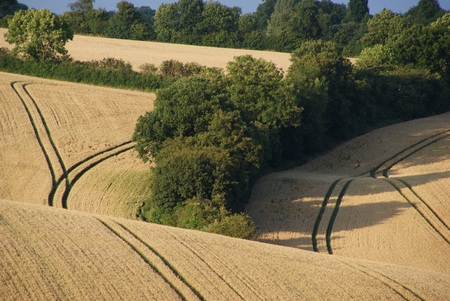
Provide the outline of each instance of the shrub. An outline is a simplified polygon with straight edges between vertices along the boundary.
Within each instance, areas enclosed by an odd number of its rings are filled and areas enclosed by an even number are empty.
[[[216,221],[208,226],[205,231],[209,232],[229,236],[238,238],[249,239],[255,239],[257,236],[257,232],[256,227],[254,223],[248,215],[242,214],[230,214],[221,219]]]

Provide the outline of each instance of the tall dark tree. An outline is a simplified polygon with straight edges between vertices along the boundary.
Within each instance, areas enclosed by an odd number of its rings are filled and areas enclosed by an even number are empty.
[[[88,34],[92,33],[90,28],[89,23],[95,15],[91,13],[93,10],[93,4],[96,0],[79,0],[68,5],[70,11],[68,14],[72,22],[75,32],[84,34]]]
[[[369,0],[350,0],[348,4],[348,12],[347,17],[348,21],[353,21],[359,23],[369,14],[368,1]]]
[[[177,4],[178,11],[179,17],[179,22],[181,37],[180,35],[181,42],[186,43],[194,43],[196,44],[200,42],[199,34],[197,31],[198,26],[202,21],[202,13],[204,8],[204,4],[203,0],[179,0]]]
[[[122,1],[117,4],[118,12],[110,19],[109,26],[109,31],[108,35],[114,38],[129,39],[142,40],[146,40],[150,38],[150,27],[146,23],[141,20],[141,17],[138,11],[133,4],[126,1]]]
[[[68,5],[68,6],[72,12],[77,12],[86,13],[91,10],[93,10],[93,5],[95,1],[96,0],[79,0],[77,1]]]
[[[258,27],[259,30],[265,30],[267,29],[268,21],[270,20],[271,16],[274,11],[277,0],[264,0],[262,4],[259,5],[256,11],[255,15],[256,19],[256,23]]]
[[[420,0],[417,6],[411,8],[405,15],[411,19],[413,23],[416,23],[425,25],[430,23],[436,20],[444,14],[445,12],[440,6],[437,0]]]
[[[17,11],[22,9],[23,10],[27,10],[28,8],[26,5],[18,3],[18,1],[16,0],[1,0],[0,3],[0,18],[2,18],[7,15],[12,15]]]
[[[202,14],[202,21],[197,26],[197,30],[203,37],[202,45],[213,46],[231,47],[234,46],[237,40],[237,36],[241,9],[237,7],[228,7],[217,2],[210,2],[205,5]]]
[[[172,4],[161,4],[158,8],[154,17],[154,28],[156,35],[158,41],[165,42],[177,42],[180,36],[179,31],[179,16],[176,3]]]

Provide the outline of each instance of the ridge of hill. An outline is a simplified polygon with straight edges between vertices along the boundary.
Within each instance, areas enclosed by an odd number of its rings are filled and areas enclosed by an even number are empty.
[[[386,300],[444,300],[450,294],[450,275],[442,273],[388,264],[313,253],[296,249],[231,238],[223,236],[116,218],[30,204],[0,200],[0,231],[2,239],[0,243],[0,296],[10,300],[67,299],[75,300],[86,299],[207,300],[347,300],[351,299],[370,300],[382,298]]]

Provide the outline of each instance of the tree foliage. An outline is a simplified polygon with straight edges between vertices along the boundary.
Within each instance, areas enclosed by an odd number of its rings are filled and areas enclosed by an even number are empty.
[[[348,7],[347,17],[349,21],[358,22],[358,23],[362,21],[365,17],[369,15],[368,0],[349,0]]]
[[[417,5],[411,8],[405,15],[407,18],[411,19],[413,23],[423,25],[427,25],[442,16],[445,12],[441,8],[437,0],[420,0]]]
[[[278,135],[281,129],[290,126],[298,126],[301,109],[295,101],[292,88],[284,81],[282,73],[271,63],[244,55],[228,65],[226,74],[214,72],[181,78],[171,86],[158,92],[154,110],[139,118],[133,138],[137,143],[136,149],[144,160],[153,160],[156,164],[154,171],[153,193],[144,210],[144,217],[154,222],[186,225],[192,222],[194,228],[201,224],[203,228],[216,231],[230,227],[229,222],[235,219],[247,224],[247,219],[242,216],[234,216],[229,212],[240,212],[248,196],[252,182],[263,166],[267,165],[278,150],[272,146],[279,143]],[[205,217],[198,212],[199,207],[210,211],[217,216],[205,223]]]
[[[39,10],[31,10],[25,11],[21,10],[16,13],[9,23],[9,29],[5,36],[7,42],[15,45],[13,51],[15,54],[25,58],[30,58],[41,61],[59,60],[67,56],[67,51],[65,48],[66,41],[73,39],[73,32],[66,19],[58,16],[45,9]]]

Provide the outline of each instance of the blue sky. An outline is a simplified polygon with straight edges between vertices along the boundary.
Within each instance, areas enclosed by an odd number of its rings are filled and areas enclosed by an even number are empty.
[[[373,14],[377,13],[383,9],[388,8],[397,13],[404,13],[417,4],[420,0],[369,0],[369,5],[370,13]],[[25,4],[29,7],[38,9],[42,8],[46,8],[58,14],[68,10],[68,4],[71,3],[76,2],[76,0],[20,0],[17,2]],[[228,6],[236,6],[242,8],[243,13],[250,13],[254,12],[259,4],[262,3],[262,0],[220,0],[221,3]],[[157,9],[161,3],[172,3],[178,1],[162,0],[126,0],[132,3],[136,6],[149,6],[153,9]],[[120,0],[95,0],[95,8],[104,8],[108,10],[114,10],[116,3],[120,2]],[[439,2],[442,9],[450,10],[450,0],[441,0]],[[347,3],[349,0],[336,0],[335,3]]]

